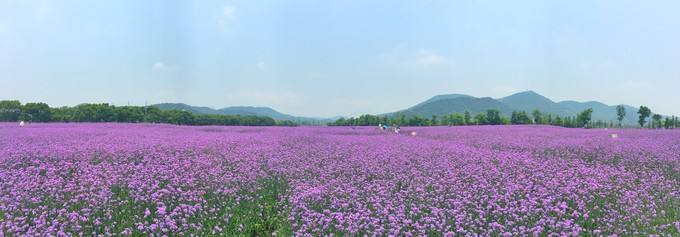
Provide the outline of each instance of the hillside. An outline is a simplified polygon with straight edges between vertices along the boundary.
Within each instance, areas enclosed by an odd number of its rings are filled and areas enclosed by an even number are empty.
[[[152,105],[164,110],[171,110],[171,109],[191,112],[197,114],[208,114],[231,115],[252,115],[269,117],[279,121],[287,120],[302,123],[317,124],[321,124],[335,120],[331,118],[318,118],[300,117],[282,113],[268,107],[238,106],[227,107],[219,109],[215,109],[208,107],[193,106],[182,103],[162,103],[160,104]]]
[[[404,110],[383,114],[387,116],[394,116],[402,114],[408,116],[431,117],[433,114],[439,116],[454,113],[463,113],[467,111],[473,114],[484,112],[490,109],[499,109],[502,116],[508,116],[514,111],[526,111],[529,113],[535,109],[539,109],[542,113],[563,116],[573,116],[582,111],[589,108],[593,108],[593,120],[616,121],[616,105],[607,105],[603,103],[595,101],[584,102],[570,101],[556,102],[533,91],[525,91],[497,99],[486,97],[479,98],[467,95],[457,94],[438,95]],[[633,125],[637,123],[637,108],[628,105],[624,105],[626,109],[626,116],[623,123]]]

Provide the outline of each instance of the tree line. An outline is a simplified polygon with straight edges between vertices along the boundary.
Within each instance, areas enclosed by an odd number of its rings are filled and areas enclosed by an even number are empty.
[[[330,124],[332,126],[372,126],[380,124],[390,124],[404,126],[450,126],[473,125],[498,125],[521,124],[548,124],[567,127],[583,127],[590,123],[592,113],[592,109],[588,109],[572,117],[562,118],[559,116],[546,115],[535,109],[530,117],[525,111],[513,111],[510,117],[502,117],[498,109],[490,109],[485,112],[473,115],[467,111],[462,114],[458,113],[454,113],[441,116],[441,117],[434,115],[429,118],[425,118],[417,116],[407,116],[403,113],[396,116],[386,116],[362,115],[356,118],[341,118]]]
[[[618,124],[613,121],[592,120],[593,109],[589,108],[573,116],[561,116],[544,113],[538,110],[533,110],[530,114],[525,111],[513,111],[509,117],[504,117],[500,115],[500,111],[495,109],[490,109],[485,112],[473,115],[467,111],[462,114],[458,113],[454,113],[441,116],[434,115],[429,118],[414,116],[408,116],[403,113],[393,116],[362,115],[358,117],[346,118],[341,118],[327,125],[334,126],[376,126],[380,124],[407,126],[451,126],[474,125],[507,125],[540,124],[558,126],[572,128],[608,128],[623,127],[622,122],[626,114],[624,106],[617,106],[617,116]],[[663,117],[657,114],[653,115],[648,124],[646,118],[650,117],[651,111],[646,106],[641,106],[639,111],[641,127],[658,128],[680,128],[680,122],[678,117]]]
[[[18,101],[14,100],[2,100],[0,103],[0,121],[51,122],[111,122],[134,123],[163,123],[181,125],[226,125],[249,126],[295,126],[296,123],[289,121],[276,121],[270,117],[245,115],[230,115],[196,114],[187,111],[175,110],[163,110],[154,106],[116,106],[105,103],[97,104],[82,104],[71,107],[51,107],[45,103],[30,103],[22,104]]]
[[[82,104],[72,107],[51,107],[45,103],[29,103],[23,104],[15,100],[0,100],[0,121],[53,122],[102,122],[147,123],[162,123],[182,125],[226,125],[249,126],[297,126],[298,123],[291,121],[277,121],[269,117],[246,115],[222,115],[194,114],[188,111],[174,110],[163,110],[154,106],[116,106],[105,103],[97,104]],[[593,109],[587,109],[573,116],[560,117],[534,110],[530,113],[523,111],[513,111],[509,117],[501,117],[500,110],[490,109],[485,112],[473,115],[466,110],[463,114],[455,113],[427,118],[416,116],[408,116],[403,113],[393,116],[362,115],[355,118],[341,118],[326,125],[333,126],[375,126],[379,124],[409,126],[449,126],[472,125],[542,124],[574,128],[606,128],[623,127],[622,121],[627,114],[625,107],[619,104],[616,109],[618,124],[613,121],[592,120]],[[656,128],[680,128],[680,120],[677,116],[665,117],[659,114],[654,114],[647,106],[640,106],[637,112],[639,127]]]
[[[651,110],[645,106],[640,106],[637,113],[638,115],[638,123],[640,127],[655,128],[664,128],[668,129],[673,128],[680,128],[680,120],[677,116],[665,117],[659,114],[653,114]],[[619,112],[619,107],[617,107],[617,113],[621,116],[625,116],[625,109],[622,110],[622,112]],[[649,120],[646,119],[651,117],[651,119]]]

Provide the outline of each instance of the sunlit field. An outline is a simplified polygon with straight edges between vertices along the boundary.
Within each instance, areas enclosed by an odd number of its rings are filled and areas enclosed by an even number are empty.
[[[292,235],[377,236],[512,236],[649,235],[680,236],[680,130],[639,130],[569,129],[546,126],[495,126],[402,128],[400,134],[367,127],[197,127],[142,124],[31,124],[21,127],[14,123],[0,123],[0,236],[84,236],[103,235],[288,236]]]

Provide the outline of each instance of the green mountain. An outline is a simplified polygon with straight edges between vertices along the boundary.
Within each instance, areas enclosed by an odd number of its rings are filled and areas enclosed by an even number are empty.
[[[192,106],[186,104],[180,103],[163,103],[161,104],[151,105],[159,108],[162,110],[177,110],[190,112],[196,114],[219,114],[213,109],[208,107],[204,107]]]
[[[424,102],[405,110],[394,112],[385,115],[391,116],[394,115],[394,116],[403,114],[407,116],[431,117],[433,115],[437,115],[437,116],[454,113],[463,113],[468,110],[472,115],[484,112],[489,109],[496,109],[500,110],[502,115],[508,115],[512,112],[512,108],[496,100],[489,97],[479,98],[468,96],[463,96],[459,97],[455,97],[439,99],[430,99],[429,102]]]
[[[463,113],[468,110],[472,115],[485,112],[489,109],[498,109],[502,116],[509,116],[514,111],[525,111],[529,113],[536,109],[540,110],[544,114],[549,114],[563,116],[573,116],[582,111],[589,108],[593,108],[593,120],[617,121],[616,114],[616,105],[611,106],[595,101],[583,102],[569,101],[555,102],[548,98],[532,91],[525,91],[497,99],[486,97],[479,98],[467,95],[458,94],[438,95],[407,109],[402,110],[390,113],[382,114],[388,116],[397,116],[403,114],[407,116],[431,117],[433,115],[439,116],[454,113]],[[623,120],[624,124],[634,125],[637,121],[637,108],[628,105],[624,105],[626,109],[626,116]]]
[[[417,105],[416,106],[429,103],[438,101],[443,100],[453,99],[462,98],[475,98],[473,97],[468,95],[460,94],[448,94],[444,95],[438,95],[431,98]]]
[[[591,108],[594,110],[592,116],[593,120],[603,120],[607,121],[611,120],[616,121],[616,106],[611,106],[595,101],[584,102],[568,101],[563,101],[558,103],[563,107],[567,109],[569,114],[575,114],[586,109]],[[628,105],[624,105],[626,112],[623,122],[625,124],[633,125],[637,124],[638,116],[637,111],[639,109]]]
[[[570,114],[569,109],[563,107],[549,99],[535,92],[531,91],[522,92],[498,99],[500,102],[505,104],[514,110],[523,110],[529,112],[529,113],[534,110],[537,109],[545,113],[560,115],[560,116]]]
[[[438,95],[406,109],[381,115],[386,116],[399,116],[403,114],[408,117],[416,116],[429,118],[434,115],[440,116],[448,114],[470,112],[473,116],[478,113],[483,113],[490,109],[496,109],[500,111],[502,116],[509,117],[513,111],[525,111],[530,114],[535,108],[546,114],[565,116],[574,116],[585,109],[592,108],[593,112],[592,116],[593,120],[616,121],[616,106],[594,101],[585,102],[567,101],[556,102],[533,91],[525,91],[496,99],[488,97],[477,97],[460,94],[452,94]],[[334,121],[338,118],[315,118],[295,116],[282,113],[268,107],[235,106],[218,109],[194,106],[180,103],[165,103],[154,105],[162,109],[166,110],[173,109],[187,111],[197,114],[247,115],[266,116],[280,121],[287,120],[305,124],[323,124]],[[626,116],[623,121],[626,125],[635,125],[637,121],[637,108],[625,104]]]
[[[264,116],[273,118],[276,120],[288,120],[292,121],[297,119],[297,117],[290,115],[281,113],[275,110],[268,107],[263,107],[241,106],[234,106],[232,107],[228,107],[217,110],[218,114],[233,115],[249,115]]]
[[[269,117],[279,121],[283,121],[285,120],[309,124],[323,124],[335,120],[332,118],[320,118],[300,117],[282,113],[268,107],[237,106],[227,107],[220,109],[215,109],[208,107],[193,106],[182,103],[162,103],[154,105],[162,110],[178,110],[191,112],[197,114],[208,114],[231,115],[249,115]]]

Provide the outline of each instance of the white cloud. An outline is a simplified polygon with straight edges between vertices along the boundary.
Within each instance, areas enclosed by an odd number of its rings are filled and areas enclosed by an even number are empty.
[[[257,69],[262,70],[264,70],[266,68],[266,64],[263,62],[258,62],[256,65]]]
[[[151,72],[162,72],[173,71],[177,69],[176,67],[168,65],[162,62],[157,62],[155,63],[154,63],[151,70],[153,71]]]
[[[221,14],[217,16],[217,23],[222,26],[223,26],[228,23],[231,19],[235,18],[236,12],[236,8],[233,6],[223,6],[221,10]]]
[[[415,64],[425,66],[435,65],[439,64],[443,64],[447,62],[446,58],[432,51],[431,51],[424,49],[419,49],[413,61]]]
[[[234,16],[236,11],[236,8],[232,6],[224,6],[222,10],[222,15],[225,17],[230,18]]]
[[[445,57],[432,50],[424,48],[415,49],[411,48],[408,48],[403,45],[399,45],[392,50],[392,51],[379,55],[380,59],[388,64],[392,64],[400,66],[414,67],[427,67],[431,66],[448,64],[449,60]]]
[[[49,12],[50,10],[50,0],[42,0],[39,5],[36,14],[36,19],[40,21],[44,19]]]

